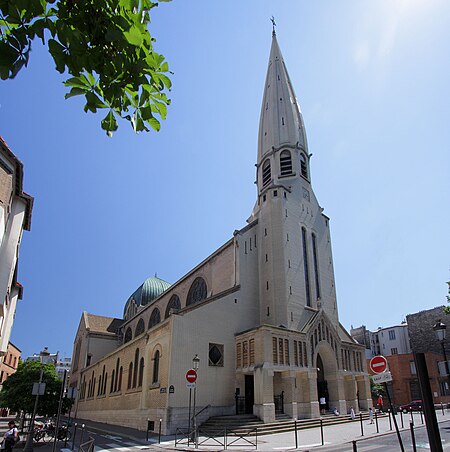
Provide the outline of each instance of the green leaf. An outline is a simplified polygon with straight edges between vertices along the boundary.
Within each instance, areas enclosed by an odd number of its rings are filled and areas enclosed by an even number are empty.
[[[116,119],[112,110],[110,110],[106,117],[101,121],[101,125],[102,129],[107,131],[108,132],[112,132],[116,131],[118,127]]]
[[[128,42],[133,45],[137,47],[141,46],[143,39],[141,31],[136,27],[131,27],[129,30],[124,32],[123,34]]]
[[[78,95],[82,95],[86,93],[86,90],[78,87],[73,87],[70,91],[69,93],[65,94],[65,99],[67,99]]]
[[[53,58],[56,65],[56,70],[57,68],[58,72],[63,73],[65,69],[66,64],[65,63],[65,55],[64,53],[65,47],[60,44],[60,43],[53,39],[48,40],[49,51]]]

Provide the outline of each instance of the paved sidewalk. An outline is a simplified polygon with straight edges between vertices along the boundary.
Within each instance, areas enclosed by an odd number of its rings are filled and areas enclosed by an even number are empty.
[[[378,420],[379,434],[375,424],[369,424],[368,420],[364,420],[362,425],[364,437],[361,433],[361,424],[358,418],[354,421],[337,425],[325,426],[323,430],[323,446],[320,427],[297,431],[297,449],[296,444],[295,432],[290,432],[258,436],[257,441],[257,451],[308,451],[312,449],[325,450],[331,450],[333,446],[348,444],[350,451],[352,440],[359,442],[366,439],[395,433],[393,423],[391,428],[388,418],[382,418]],[[81,420],[73,420],[79,425],[74,449],[78,450],[81,425],[85,424],[83,440],[87,440],[89,431],[110,438],[118,437],[125,438],[134,445],[135,449],[160,450],[195,450],[194,445],[180,444],[175,445],[175,436],[163,436],[159,445],[158,440],[158,435],[150,434],[148,442],[144,432],[126,427]],[[216,441],[200,436],[198,449],[211,452],[224,450],[223,439],[218,437]],[[255,446],[250,443],[255,443],[256,439],[254,436],[247,439],[238,439],[230,448],[234,450],[245,451],[255,450]],[[397,420],[400,429],[407,432],[410,428],[409,423],[411,419],[411,415],[403,415],[404,429],[401,428],[401,416],[397,415]],[[96,446],[95,451],[106,450],[115,450],[119,452],[125,452],[125,450],[133,450],[133,446],[112,448],[104,446]],[[40,452],[52,452],[52,445],[35,443],[36,450]],[[438,422],[450,421],[450,413],[437,412]],[[417,429],[423,426],[420,414],[414,414],[414,422]],[[57,451],[61,450],[64,443],[59,441]],[[68,449],[72,447],[72,441],[67,444]],[[4,422],[0,419],[0,428]]]

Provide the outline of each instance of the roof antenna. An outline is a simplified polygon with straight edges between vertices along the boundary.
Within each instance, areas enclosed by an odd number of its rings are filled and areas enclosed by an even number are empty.
[[[272,36],[276,36],[275,28],[276,26],[275,20],[273,15],[270,20],[271,20],[273,27],[273,29]]]

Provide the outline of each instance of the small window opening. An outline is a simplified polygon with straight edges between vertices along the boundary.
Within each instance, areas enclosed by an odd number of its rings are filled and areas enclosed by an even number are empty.
[[[264,194],[263,197],[263,202],[267,201],[266,200],[266,194]]]
[[[285,150],[281,152],[280,157],[280,172],[281,176],[284,176],[292,174],[292,159],[290,151],[286,150]]]
[[[300,157],[301,175],[306,178],[308,178],[307,164],[305,155],[302,153],[301,152]]]
[[[277,197],[277,190],[274,190],[273,195],[275,197]]]
[[[270,162],[268,159],[263,163],[262,172],[262,177],[263,187],[267,186],[270,182],[271,178],[271,171]]]
[[[269,283],[270,282],[266,281],[266,289],[269,290]]]
[[[271,308],[267,307],[267,316],[270,316],[270,309]]]

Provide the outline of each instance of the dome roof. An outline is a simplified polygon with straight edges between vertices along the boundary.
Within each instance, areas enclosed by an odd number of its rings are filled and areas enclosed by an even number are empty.
[[[144,281],[129,298],[126,303],[124,309],[124,315],[125,317],[129,304],[134,300],[137,306],[144,306],[150,303],[161,295],[165,291],[171,286],[171,284],[159,278],[155,274],[155,277],[151,277]]]

